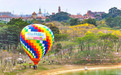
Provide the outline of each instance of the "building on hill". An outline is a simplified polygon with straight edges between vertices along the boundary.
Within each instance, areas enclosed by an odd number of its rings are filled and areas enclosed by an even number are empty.
[[[101,15],[106,13],[105,12],[94,12],[95,15],[103,16]]]
[[[46,16],[49,16],[49,13],[47,12]]]
[[[55,12],[52,12],[52,15],[55,15]]]
[[[34,12],[32,13],[32,17],[31,18],[39,20],[41,20],[45,21],[46,19],[46,17],[41,15],[40,11],[39,10],[39,15],[37,16],[38,15]]]
[[[105,12],[94,12],[95,14],[95,18],[98,19],[102,19],[102,14],[105,14]]]
[[[71,18],[76,18],[80,20],[89,19],[90,18],[95,19],[95,14],[93,12],[89,11],[88,10],[87,14],[84,15],[84,16],[80,14],[74,15],[70,15]]]
[[[34,19],[31,17],[12,17],[15,19],[21,18],[22,20],[27,21],[25,20],[30,21]]]
[[[12,17],[7,15],[4,15],[0,16],[0,21],[5,21],[6,23],[9,22]]]
[[[78,15],[70,15],[71,18],[76,18],[80,20],[83,20],[85,18],[80,14]]]
[[[37,17],[37,15],[34,11],[32,14],[32,18],[36,19]]]
[[[104,12],[93,12],[90,10],[88,11],[87,12],[85,15],[78,14],[76,15],[70,15],[71,18],[76,18],[80,20],[89,19],[89,18],[94,19],[101,19],[102,14],[104,14]]]
[[[32,14],[31,19],[43,20],[44,22],[46,19],[46,17],[42,15],[41,9],[39,9],[39,11],[38,16],[34,11]],[[49,13],[46,14],[49,15]]]
[[[100,19],[103,13],[104,15],[104,12],[93,12],[90,10],[86,13],[88,14],[85,14],[84,18],[86,19],[90,18],[95,19]]]
[[[11,12],[0,12],[0,16],[4,15],[11,16],[12,16]]]
[[[94,17],[96,15],[90,10],[88,11],[87,12],[86,16],[89,16]]]
[[[45,21],[47,18],[43,16],[39,17],[39,16],[35,19],[40,20],[41,20]]]
[[[38,20],[42,20],[45,21],[47,17],[43,16],[41,10],[42,9],[39,9],[39,13],[38,14],[35,12],[32,13],[32,15],[27,17],[28,16],[24,17],[23,16],[19,17],[18,16],[16,17],[12,17],[16,19],[19,18],[23,19],[25,21],[32,21],[34,19]]]
[[[84,19],[88,19],[91,18],[91,19],[95,19],[95,14],[90,10],[86,12],[88,13],[84,15]]]

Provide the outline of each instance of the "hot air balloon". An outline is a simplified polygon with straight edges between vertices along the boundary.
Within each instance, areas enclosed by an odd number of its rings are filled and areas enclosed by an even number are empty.
[[[43,25],[39,24],[32,24],[30,25],[29,25],[23,28],[20,34],[20,41],[22,45],[24,50],[25,50],[26,53],[34,63],[36,65],[37,65],[41,58],[45,56],[46,53],[50,50],[52,45],[54,41],[54,35],[52,31],[47,27]]]

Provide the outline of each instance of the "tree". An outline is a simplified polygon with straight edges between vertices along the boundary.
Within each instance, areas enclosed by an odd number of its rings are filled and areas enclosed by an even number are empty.
[[[77,43],[71,42],[67,43],[66,46],[65,44],[63,48],[66,50],[68,50],[69,55],[70,57],[73,53],[72,50],[73,50],[76,44]]]
[[[30,24],[24,21],[20,18],[17,19],[13,18],[6,24],[9,26],[17,27],[21,30],[23,28],[27,25]]]
[[[57,34],[53,35],[55,36],[55,41],[61,41],[68,40],[68,34]]]
[[[40,23],[38,20],[34,19],[30,21],[32,22],[31,23],[35,24],[36,23]]]
[[[102,15],[103,20],[105,18],[112,17],[113,18],[119,16],[121,16],[121,10],[115,7],[112,8],[108,10],[110,11],[106,14],[107,13],[103,14]]]
[[[61,43],[57,43],[56,46],[55,52],[58,53],[62,48],[62,47]]]
[[[94,34],[96,33],[92,33],[88,32],[86,34],[82,39],[84,39],[85,44],[86,42],[87,48],[90,52],[90,47],[96,44],[96,41],[98,37]]]
[[[110,17],[106,19],[106,24],[111,27],[114,27],[115,26],[113,20],[114,19]]]
[[[106,24],[111,27],[120,27],[121,29],[121,17],[117,17],[113,18],[110,17],[106,19]]]
[[[76,40],[79,45],[80,50],[83,51],[84,45],[84,41],[83,37],[79,37],[77,38],[76,39]],[[78,52],[79,52],[79,51],[78,50]]]
[[[71,18],[70,21],[70,25],[73,26],[71,25],[75,25],[79,24],[80,21],[79,20],[75,18]]]
[[[102,16],[102,19],[104,19],[108,17],[108,13],[103,13],[105,14],[102,14],[101,18]]]
[[[90,19],[86,19],[81,22],[82,24],[87,23],[92,24],[96,26],[98,26],[96,24],[96,20],[94,19],[88,18]]]
[[[50,20],[48,17],[45,21],[45,22],[49,22]]]
[[[119,38],[115,35],[113,35],[110,33],[106,34],[99,35],[99,39],[100,38],[103,40],[108,40],[113,41],[113,42],[118,40]]]
[[[69,18],[70,18],[68,13],[64,12],[59,12],[61,13],[56,13],[55,15],[51,15],[50,18],[50,20],[55,21],[60,21],[69,20]]]
[[[109,14],[107,14],[111,17],[114,17],[121,16],[121,10],[120,10],[115,7],[114,7],[110,9],[109,10]]]
[[[9,41],[8,44],[15,44],[17,48],[18,43],[20,42],[19,38],[21,30],[27,25],[28,25],[28,23],[24,21],[20,18],[16,19],[12,18],[14,19],[9,20],[11,21],[7,23],[8,29],[7,30],[7,34],[8,36],[7,37]]]
[[[115,43],[117,42],[119,38],[117,36],[110,33],[107,34],[101,33],[99,34],[98,35],[99,39],[101,39],[100,43],[101,41],[102,43],[102,48],[103,52],[106,52],[107,50],[112,51]]]
[[[6,25],[0,28],[0,47],[3,49],[5,49],[8,44],[9,40],[8,39],[7,31],[8,27]]]
[[[59,30],[60,29],[52,24],[45,24],[46,26],[50,28],[53,32],[55,34],[60,34]]]
[[[121,17],[116,17],[113,19],[115,26],[116,26],[121,28]]]
[[[62,46],[61,43],[57,43],[56,46],[55,53],[57,53],[61,51],[62,50]],[[59,55],[58,53],[58,56],[61,55],[61,60],[62,58],[62,51]]]
[[[60,52],[62,48],[62,47],[61,43],[57,43],[56,45],[55,52],[56,53]],[[62,57],[62,56],[61,55],[61,57]]]

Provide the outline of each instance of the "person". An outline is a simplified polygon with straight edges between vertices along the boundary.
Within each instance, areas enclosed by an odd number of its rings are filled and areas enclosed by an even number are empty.
[[[23,64],[24,69],[26,69],[26,63]]]
[[[50,65],[50,60],[49,63]]]
[[[37,69],[37,65],[35,65],[35,69]]]
[[[30,61],[29,64],[29,68],[31,68],[32,63]]]
[[[16,66],[15,60],[13,63],[13,66]]]
[[[54,60],[52,60],[52,63],[54,63]]]
[[[45,61],[42,62],[45,63]]]
[[[37,69],[37,65],[33,65],[34,70],[36,70]]]

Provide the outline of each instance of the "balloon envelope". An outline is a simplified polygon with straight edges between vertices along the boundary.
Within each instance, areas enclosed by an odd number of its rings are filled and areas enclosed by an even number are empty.
[[[44,56],[50,49],[54,41],[54,35],[52,31],[47,27],[43,25],[39,24],[33,24],[29,25],[22,29],[21,33],[20,34],[20,40],[23,47],[25,51],[30,58],[34,63],[36,65],[37,65],[41,58],[44,57]]]

